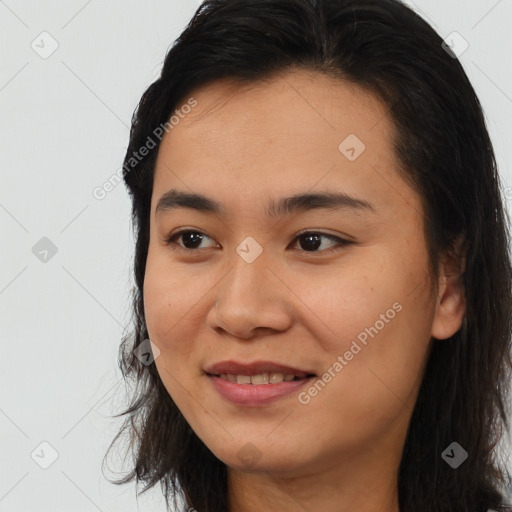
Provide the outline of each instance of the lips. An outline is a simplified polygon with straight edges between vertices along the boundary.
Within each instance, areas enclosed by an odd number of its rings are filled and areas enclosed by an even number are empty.
[[[250,363],[242,363],[231,360],[222,361],[209,366],[204,370],[208,375],[218,376],[222,374],[229,374],[251,376],[274,372],[279,373],[293,375],[300,379],[308,377],[315,376],[314,372],[304,369],[290,366],[270,361],[257,361]]]

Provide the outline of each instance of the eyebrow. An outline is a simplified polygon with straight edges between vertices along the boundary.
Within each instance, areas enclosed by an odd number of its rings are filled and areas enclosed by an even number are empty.
[[[270,201],[265,210],[266,216],[271,218],[289,215],[296,212],[301,212],[316,209],[345,210],[349,209],[377,213],[376,209],[369,201],[351,196],[343,192],[328,192],[302,193]],[[171,189],[160,197],[156,206],[155,215],[166,213],[177,209],[186,208],[206,213],[222,216],[226,216],[227,212],[223,205],[215,200],[200,194],[186,192],[175,189]]]

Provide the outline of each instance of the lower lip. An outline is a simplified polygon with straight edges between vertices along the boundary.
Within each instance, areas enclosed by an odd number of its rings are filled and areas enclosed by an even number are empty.
[[[284,381],[280,383],[255,385],[251,384],[242,384],[234,383],[213,375],[207,375],[210,380],[219,393],[226,399],[237,405],[256,406],[268,404],[278,399],[295,392],[302,387],[311,381],[315,377],[306,378],[294,381]]]

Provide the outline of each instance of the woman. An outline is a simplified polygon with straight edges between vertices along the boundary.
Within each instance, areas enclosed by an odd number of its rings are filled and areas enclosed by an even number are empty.
[[[506,219],[494,157],[478,99],[455,55],[427,23],[397,0],[213,0],[204,2],[167,55],[160,78],[146,90],[135,113],[123,170],[132,199],[136,237],[134,314],[135,333],[124,338],[119,360],[124,375],[138,383],[122,432],[129,431],[136,467],[118,484],[137,479],[149,488],[160,481],[167,498],[181,499],[183,510],[243,512],[261,510],[345,510],[482,512],[507,506],[504,491],[511,479],[497,456],[496,446],[507,426],[506,404],[510,372],[511,270]]]

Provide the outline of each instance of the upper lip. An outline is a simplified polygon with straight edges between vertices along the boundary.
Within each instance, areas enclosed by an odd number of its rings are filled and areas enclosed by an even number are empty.
[[[310,375],[314,375],[313,372],[270,361],[264,361],[262,360],[249,363],[243,363],[231,360],[220,361],[205,368],[205,372],[212,375],[228,374],[254,376],[259,374],[272,372],[295,375],[300,378]]]

